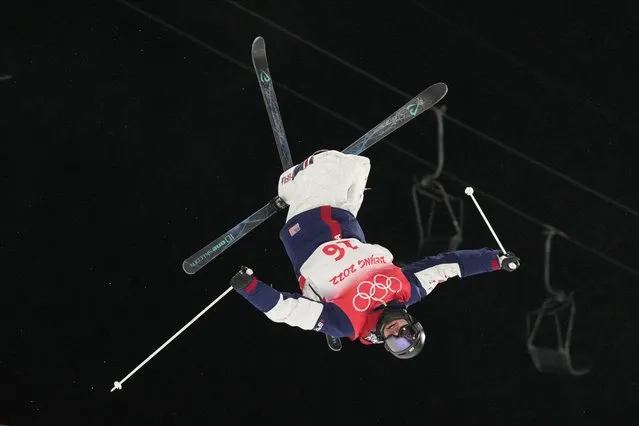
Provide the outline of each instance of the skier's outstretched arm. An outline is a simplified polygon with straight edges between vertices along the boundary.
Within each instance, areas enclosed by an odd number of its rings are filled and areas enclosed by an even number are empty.
[[[519,259],[511,252],[500,256],[500,251],[486,248],[474,250],[461,250],[443,253],[435,256],[430,256],[401,268],[411,285],[411,295],[408,305],[416,303],[431,292],[438,284],[454,277],[462,278],[499,270],[514,271],[519,265]]]
[[[352,336],[354,332],[351,322],[343,311],[336,305],[332,303],[315,301],[296,293],[280,292],[255,277],[252,270],[243,266],[240,271],[232,277],[230,284],[236,291],[274,322],[285,323],[291,326],[295,326],[305,330],[314,330],[336,337],[343,337]]]

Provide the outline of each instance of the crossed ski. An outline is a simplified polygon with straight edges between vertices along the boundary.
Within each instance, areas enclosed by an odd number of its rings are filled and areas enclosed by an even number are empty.
[[[413,119],[434,106],[445,97],[448,89],[446,84],[441,82],[433,85],[424,90],[384,120],[370,130],[342,151],[343,153],[358,155],[386,137]],[[222,235],[208,244],[188,258],[183,263],[183,269],[188,274],[194,274],[255,228],[275,214],[284,209],[288,206],[279,196],[275,196],[268,203]],[[252,54],[253,64],[263,97],[282,164],[283,170],[288,170],[293,164],[276,97],[266,55],[265,40],[261,37],[257,37],[254,41],[252,47]]]

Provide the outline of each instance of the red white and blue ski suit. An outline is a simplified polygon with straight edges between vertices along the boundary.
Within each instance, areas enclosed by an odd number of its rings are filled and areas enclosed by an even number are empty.
[[[429,257],[400,268],[393,264],[393,255],[383,246],[367,243],[362,229],[356,217],[362,202],[370,165],[368,158],[328,151],[310,157],[303,163],[283,173],[278,184],[279,194],[289,205],[287,221],[279,234],[298,278],[301,294],[280,292],[256,278],[244,289],[237,291],[271,320],[310,330],[318,331],[337,337],[346,337],[366,344],[381,343],[374,332],[384,304],[410,306],[429,294],[440,283],[454,277],[465,277],[500,269],[497,250],[486,249],[472,250],[460,250]]]

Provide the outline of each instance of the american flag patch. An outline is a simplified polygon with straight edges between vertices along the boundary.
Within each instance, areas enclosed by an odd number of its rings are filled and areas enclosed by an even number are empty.
[[[289,227],[289,232],[290,236],[293,236],[300,231],[301,227],[300,229],[299,223],[297,223],[290,228]]]

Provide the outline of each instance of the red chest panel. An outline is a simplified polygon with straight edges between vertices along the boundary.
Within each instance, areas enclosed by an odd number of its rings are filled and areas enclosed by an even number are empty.
[[[337,298],[330,301],[338,306],[347,315],[351,322],[354,330],[353,339],[366,336],[374,329],[381,314],[381,310],[373,312],[376,308],[391,301],[406,302],[410,299],[411,286],[399,267],[391,264],[383,268],[377,268],[369,274],[364,276],[356,283],[351,286]]]

